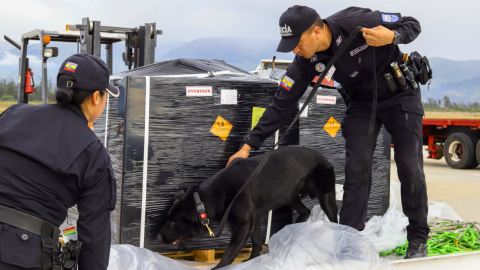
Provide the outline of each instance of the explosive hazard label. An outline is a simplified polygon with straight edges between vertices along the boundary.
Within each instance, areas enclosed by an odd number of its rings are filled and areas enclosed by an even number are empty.
[[[340,123],[339,123],[331,116],[325,125],[323,129],[329,134],[334,138],[340,128],[341,127]]]
[[[220,116],[218,116],[210,131],[210,132],[219,137],[223,140],[225,141],[227,138],[233,126],[233,125]]]

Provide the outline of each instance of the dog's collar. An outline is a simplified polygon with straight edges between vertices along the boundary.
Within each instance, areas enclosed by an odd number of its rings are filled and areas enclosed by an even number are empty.
[[[205,212],[205,207],[201,200],[198,192],[193,193],[195,201],[196,207],[197,213],[198,213],[201,220],[201,222],[209,231],[211,237],[213,237],[215,236],[209,227],[209,218],[208,220],[207,215]]]
[[[198,192],[196,192],[195,191],[194,196],[196,207],[197,213],[198,213],[201,220],[202,224],[206,225],[209,221],[205,212],[205,207],[201,200]]]

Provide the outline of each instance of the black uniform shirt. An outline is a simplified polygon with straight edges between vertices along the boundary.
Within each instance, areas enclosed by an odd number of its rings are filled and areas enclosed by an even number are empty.
[[[78,237],[83,242],[79,264],[80,269],[107,269],[111,241],[110,212],[115,208],[116,194],[116,182],[108,153],[97,137],[88,126],[87,120],[82,112],[74,106],[50,105],[34,105],[18,104],[12,106],[0,115],[0,204],[25,212],[49,221],[58,226],[65,220],[68,208],[77,205],[80,214],[77,224]]]
[[[350,7],[323,20],[330,28],[332,35],[332,41],[328,49],[317,53],[310,60],[296,55],[292,63],[288,68],[276,94],[245,143],[257,149],[267,137],[283,126],[307,88],[314,78],[320,75],[339,48],[357,26],[372,28],[381,25],[391,30],[395,30],[401,34],[401,43],[406,44],[414,40],[419,34],[421,30],[419,22],[411,17],[403,17],[398,13],[389,13],[354,7]],[[402,54],[397,46],[392,44],[373,48],[367,44],[362,32],[360,31],[333,66],[335,70],[331,79],[342,84],[348,91],[349,98],[355,102],[371,102],[373,98],[374,80],[374,50],[375,52],[375,64],[378,89],[386,88],[386,81],[383,75],[391,71],[390,64],[394,62],[402,63]],[[378,97],[379,101],[413,95],[412,91],[403,91],[399,90],[393,93],[387,90],[379,92]]]

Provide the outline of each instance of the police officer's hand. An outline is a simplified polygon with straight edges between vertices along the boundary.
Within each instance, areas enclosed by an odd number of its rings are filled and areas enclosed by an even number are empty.
[[[359,30],[363,32],[363,36],[366,40],[369,45],[375,47],[386,46],[384,45],[392,44],[394,40],[395,35],[393,31],[382,26],[378,26],[370,29],[366,28],[361,28],[363,29]]]
[[[248,158],[249,154],[252,149],[248,144],[244,144],[244,146],[236,153],[230,157],[228,162],[226,166],[228,166],[234,159],[239,158]]]

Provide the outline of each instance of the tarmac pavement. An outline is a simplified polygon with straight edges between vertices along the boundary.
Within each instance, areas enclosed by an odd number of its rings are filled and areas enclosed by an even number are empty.
[[[429,201],[445,202],[451,206],[460,216],[465,221],[475,221],[480,222],[480,166],[474,169],[462,170],[449,168],[443,157],[441,160],[427,159],[428,154],[424,150],[424,170],[426,177],[428,197]],[[399,181],[398,178],[396,164],[393,158],[393,148],[392,153],[391,180]]]

